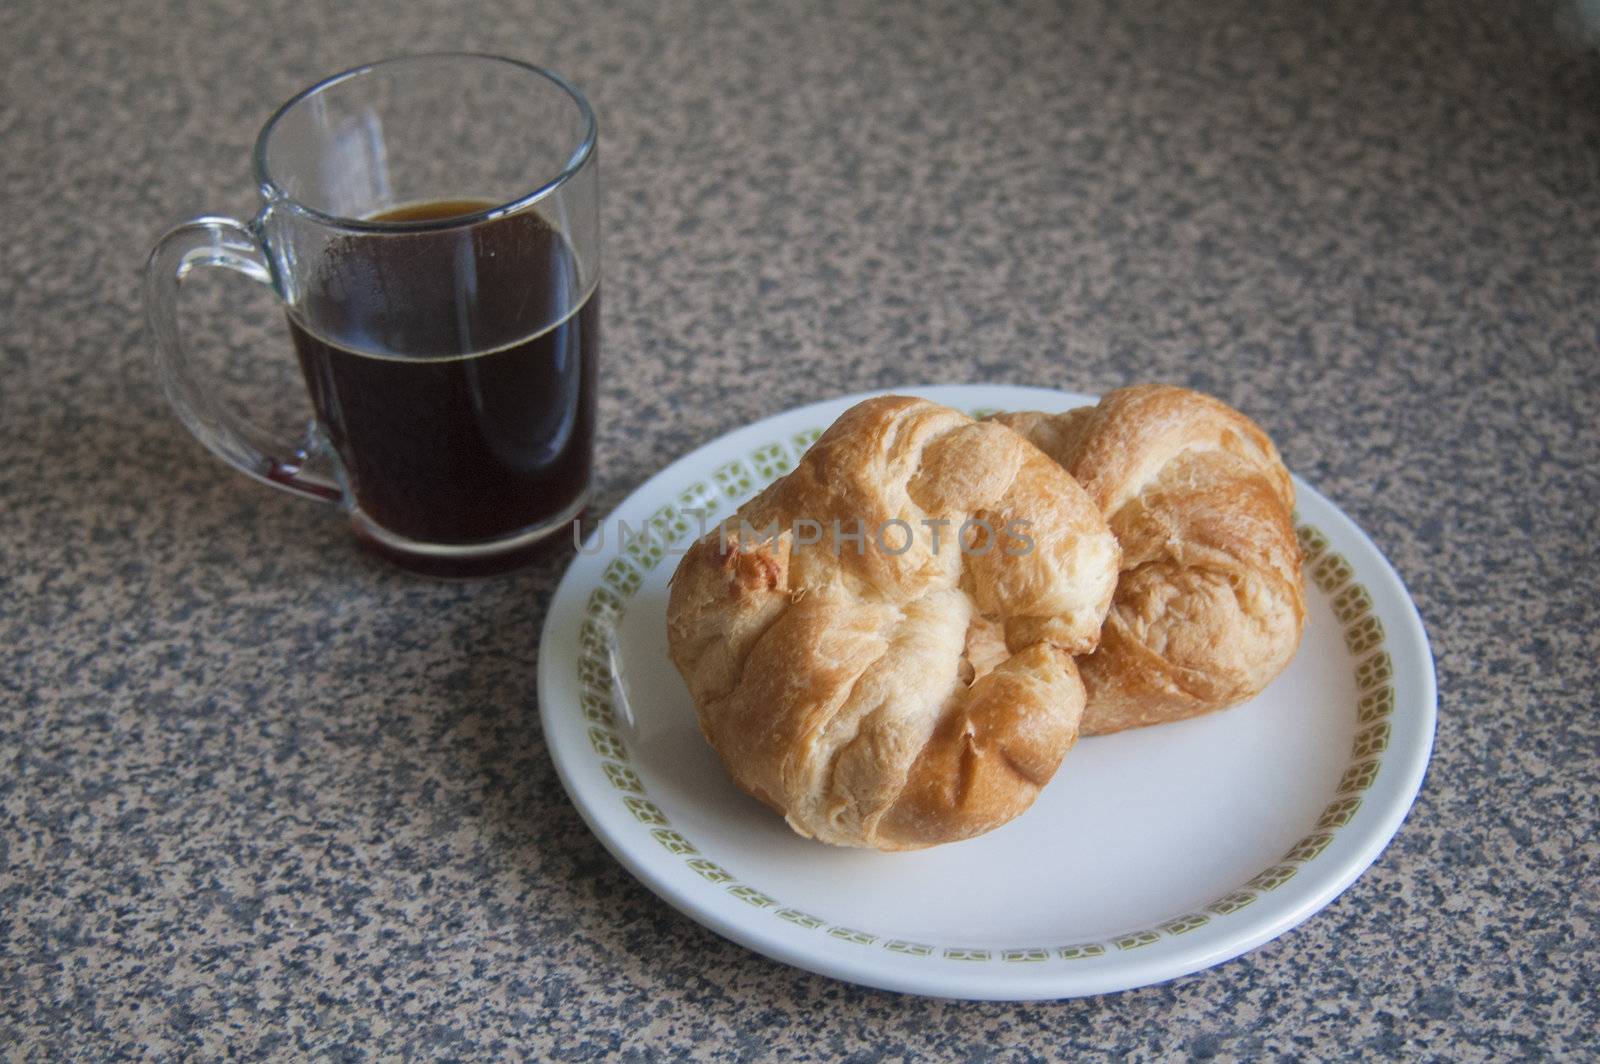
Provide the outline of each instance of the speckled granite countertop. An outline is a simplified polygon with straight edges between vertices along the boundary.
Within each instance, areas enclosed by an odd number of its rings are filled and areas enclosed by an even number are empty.
[[[1040,1059],[1098,1049],[1138,1055],[1409,1054],[1464,1060],[1542,1052],[1594,1055],[1600,1017],[1597,817],[1600,661],[1600,59],[1573,43],[1558,12],[1493,0],[1374,4],[1212,3],[821,4],[813,14],[686,3],[105,3],[24,0],[0,6],[0,165],[5,196],[0,315],[0,1049],[28,1059],[277,1055],[743,1059],[776,1049],[800,1059]],[[169,414],[155,386],[137,297],[141,259],[160,228],[203,210],[249,211],[248,143],[274,103],[314,77],[384,53],[465,46],[512,53],[559,68],[588,89],[603,120],[607,289],[600,508],[687,449],[747,420],[833,393],[912,382],[1009,381],[1096,391],[1155,377],[1214,390],[1263,421],[1297,469],[1368,529],[1409,583],[1434,639],[1442,696],[1436,756],[1411,818],[1378,863],[1320,916],[1242,959],[1168,984],[1100,999],[1023,1006],[945,1002],[869,991],[783,967],[724,941],[660,903],[602,850],[567,801],[543,748],[534,693],[536,638],[562,559],[490,583],[430,583],[366,559],[333,514],[246,482],[203,453]],[[278,317],[246,286],[221,283],[201,298],[245,305],[216,334],[239,394],[272,387],[293,418],[293,371]]]

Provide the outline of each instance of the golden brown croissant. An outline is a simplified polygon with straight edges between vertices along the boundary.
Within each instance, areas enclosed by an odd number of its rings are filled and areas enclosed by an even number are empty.
[[[1180,719],[1234,705],[1256,695],[1288,664],[1298,646],[1305,618],[1301,557],[1292,522],[1293,484],[1271,440],[1248,418],[1214,398],[1176,386],[1142,385],[1110,392],[1096,405],[1059,414],[1023,413],[995,415],[993,419],[1018,431],[1065,467],[1097,503],[1122,547],[1122,572],[1098,650],[1077,662],[1088,693],[1081,731],[1092,735]]]
[[[673,578],[668,608],[669,649],[692,694],[702,729],[739,786],[783,814],[796,831],[831,843],[901,851],[952,841],[993,829],[1026,809],[1076,739],[1084,692],[1071,656],[1094,648],[1115,586],[1119,548],[1091,500],[1061,468],[1013,432],[921,399],[882,396],[852,407],[823,435],[792,470],[689,549]]]

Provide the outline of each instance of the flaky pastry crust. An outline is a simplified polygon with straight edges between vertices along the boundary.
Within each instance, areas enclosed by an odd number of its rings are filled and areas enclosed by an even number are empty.
[[[881,396],[855,406],[826,431],[798,464],[688,550],[673,578],[668,607],[669,652],[691,691],[701,728],[739,786],[782,814],[797,832],[834,844],[903,851],[961,839],[993,829],[1026,810],[1076,739],[1084,691],[1072,658],[1095,648],[1115,585],[1120,550],[1094,503],[1063,469],[1016,433],[922,399]],[[963,551],[959,530],[968,519],[982,519],[994,535],[970,526]],[[833,532],[867,531],[862,550]],[[936,546],[929,521],[946,523]],[[1020,528],[1032,546],[1001,532]]]
[[[994,415],[993,420],[1020,432],[1069,471],[1105,515],[1122,548],[1121,576],[1098,650],[1077,662],[1088,694],[1081,731],[1091,735],[1180,719],[1238,704],[1256,695],[1287,666],[1299,644],[1305,619],[1301,555],[1293,525],[1294,485],[1271,439],[1247,417],[1218,400],[1184,388],[1142,384],[1107,393],[1098,404],[1058,414],[1020,413]]]

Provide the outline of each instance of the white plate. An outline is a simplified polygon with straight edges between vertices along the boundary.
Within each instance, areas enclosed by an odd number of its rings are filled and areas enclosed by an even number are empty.
[[[1241,707],[1185,722],[1081,740],[1030,811],[990,835],[925,851],[890,854],[835,848],[798,837],[775,815],[736,789],[698,730],[689,695],[667,656],[664,616],[669,576],[697,526],[683,511],[712,509],[717,520],[793,463],[820,431],[863,394],[802,407],[730,433],[677,461],[637,490],[604,522],[604,546],[574,559],[549,609],[539,656],[539,699],[546,742],[569,795],[596,834],[625,867],[668,902],[717,932],[770,957],[827,975],[886,989],[962,998],[1035,999],[1104,993],[1159,982],[1228,960],[1292,928],[1332,900],[1376,858],[1398,828],[1419,787],[1432,745],[1436,698],[1432,657],[1421,622],[1402,583],[1370,540],[1332,504],[1298,480],[1298,516],[1310,580],[1307,633],[1294,663],[1260,697]],[[969,411],[1070,408],[1094,399],[1045,389],[976,385],[899,389]],[[618,521],[649,531],[616,548]]]

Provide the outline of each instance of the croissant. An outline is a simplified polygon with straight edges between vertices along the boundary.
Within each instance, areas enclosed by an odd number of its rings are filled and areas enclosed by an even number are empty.
[[[1026,810],[1076,739],[1084,692],[1072,657],[1094,649],[1115,587],[1120,551],[1091,499],[1060,467],[1015,433],[928,401],[893,396],[870,399],[844,413],[789,472],[688,549],[672,579],[668,608],[669,651],[692,696],[701,728],[738,786],[785,816],[796,832],[834,844],[904,851],[956,840],[994,829]]]
[[[1073,475],[1106,517],[1122,549],[1121,575],[1098,649],[1077,662],[1088,694],[1081,729],[1088,736],[1180,719],[1238,704],[1260,692],[1291,660],[1299,644],[1305,617],[1301,556],[1292,521],[1294,486],[1271,439],[1248,418],[1215,398],[1175,386],[1141,385],[1110,392],[1096,405],[1059,414],[1021,413],[995,415],[992,419],[1021,433]]]

